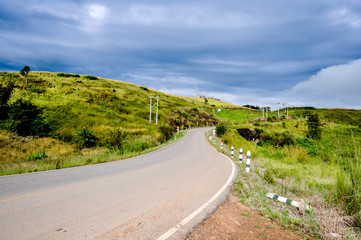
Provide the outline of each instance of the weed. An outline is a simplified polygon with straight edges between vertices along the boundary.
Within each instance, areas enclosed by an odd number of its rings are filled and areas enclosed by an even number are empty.
[[[84,126],[81,130],[77,130],[75,135],[79,137],[76,141],[81,144],[81,147],[94,147],[96,143],[97,138],[96,137],[93,132],[93,128],[92,130],[89,130],[85,127]]]
[[[35,160],[47,158],[47,156],[45,152],[45,149],[43,149],[40,153],[36,154],[38,153],[34,153],[28,157],[28,159],[33,161]]]

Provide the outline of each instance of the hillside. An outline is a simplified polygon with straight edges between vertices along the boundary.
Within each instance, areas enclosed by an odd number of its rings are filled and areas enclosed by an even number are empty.
[[[214,113],[214,107],[198,99],[171,95],[129,83],[90,76],[82,76],[75,74],[40,72],[30,72],[27,77],[16,73],[0,72],[0,85],[4,91],[12,86],[11,96],[7,102],[1,105],[2,111],[0,115],[0,150],[1,174],[17,173],[72,166],[111,160],[130,155],[158,146],[171,138],[178,127],[182,130],[189,127],[215,125],[218,121]],[[152,117],[152,124],[149,123],[149,97],[159,95],[159,113],[158,125],[155,124],[156,108],[156,98],[153,98]],[[37,118],[28,126],[20,127],[29,121],[21,117],[25,115]],[[35,156],[36,161],[30,161],[31,156]],[[30,115],[35,112],[40,114],[34,116]],[[41,156],[43,150],[46,157]],[[219,102],[226,106],[230,104]],[[2,94],[3,100],[6,94]]]
[[[260,110],[244,109],[236,110],[226,109],[216,114],[224,119],[226,131],[215,144],[218,148],[221,140],[224,144],[224,152],[230,155],[230,147],[234,146],[236,154],[242,147],[244,153],[249,150],[252,154],[251,173],[247,174],[242,171],[235,184],[235,193],[245,205],[252,206],[271,218],[278,219],[281,223],[317,239],[333,239],[332,234],[340,239],[360,239],[361,235],[361,123],[361,110],[341,109],[316,109],[310,107],[306,108],[293,108],[288,110],[288,118],[283,108],[280,112],[280,118],[278,118],[278,111],[268,112],[268,119],[264,118]],[[310,212],[302,213],[295,208],[265,197],[267,193],[273,193],[283,197],[297,201],[304,201],[312,207]],[[254,133],[242,137],[237,129],[249,128]]]

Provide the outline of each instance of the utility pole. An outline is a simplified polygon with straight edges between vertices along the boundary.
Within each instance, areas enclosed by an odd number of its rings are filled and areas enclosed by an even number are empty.
[[[151,119],[152,107],[152,100],[153,96],[148,97],[150,98],[150,110],[149,123],[151,123]]]
[[[159,99],[159,95],[155,98],[157,98],[157,104],[156,117],[156,124],[157,126],[158,118],[158,107]]]
[[[266,119],[268,119],[268,105],[266,108]]]

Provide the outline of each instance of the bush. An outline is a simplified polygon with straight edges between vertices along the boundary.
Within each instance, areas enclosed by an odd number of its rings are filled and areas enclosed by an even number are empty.
[[[316,140],[320,140],[321,138],[321,132],[319,116],[318,114],[309,114],[307,121],[308,130],[307,135],[307,137]]]
[[[39,108],[28,101],[21,100],[18,100],[9,107],[8,115],[8,119],[4,120],[0,125],[3,128],[18,134],[21,136],[37,135],[42,137],[47,135],[50,131],[49,125],[45,119],[41,116],[42,112]]]
[[[38,93],[38,94],[46,92],[45,91],[45,90],[38,87],[32,87],[27,89],[29,92]]]
[[[225,124],[221,123],[222,124],[218,124],[216,127],[216,133],[218,137],[222,136],[227,132],[227,128]]]
[[[93,147],[96,145],[96,141],[97,139],[93,132],[93,130],[89,130],[85,127],[83,127],[80,131],[76,131],[76,134],[74,134],[80,138],[76,139],[76,142],[80,143],[82,147]]]
[[[118,128],[114,130],[109,130],[107,136],[105,140],[105,147],[113,151],[117,151],[121,152],[123,150],[124,142],[128,135],[128,133]]]
[[[150,148],[150,144],[146,142],[142,141],[143,142],[132,142],[125,145],[124,146],[124,151],[129,153],[136,152],[140,152],[146,149]]]
[[[0,108],[6,106],[7,106],[9,98],[10,98],[11,94],[13,91],[14,87],[12,83],[11,83],[6,86],[1,84],[0,87]]]
[[[149,89],[145,87],[140,87],[141,89],[145,91],[149,91]]]
[[[98,80],[98,78],[94,76],[90,75],[85,75],[84,77],[85,79],[94,80]]]
[[[81,76],[79,74],[75,74],[63,73],[57,73],[57,76],[62,77],[73,77],[78,78]]]
[[[169,140],[173,135],[174,130],[171,126],[165,125],[163,125],[159,127],[159,130],[162,136],[161,135],[160,141],[163,142]]]

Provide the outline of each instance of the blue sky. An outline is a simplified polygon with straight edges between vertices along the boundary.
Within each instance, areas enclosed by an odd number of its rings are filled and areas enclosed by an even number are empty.
[[[196,97],[195,82],[202,94],[240,105],[248,104],[277,107],[279,102],[286,102],[294,106],[301,106],[361,108],[361,1],[357,0],[262,0],[245,0],[153,1],[128,0],[120,1],[100,1],[66,0],[58,1],[26,0],[0,0],[0,71],[20,71],[24,65],[29,65],[32,71],[68,72],[94,75],[138,84],[169,93]]]

